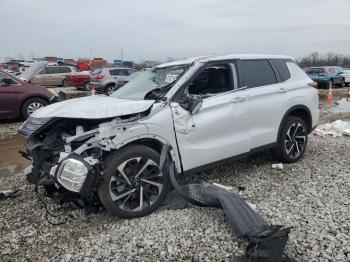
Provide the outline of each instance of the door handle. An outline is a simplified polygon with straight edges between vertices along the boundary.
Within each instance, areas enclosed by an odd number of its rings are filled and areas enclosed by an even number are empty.
[[[287,91],[287,89],[282,87],[280,88],[279,88],[278,92],[281,93],[286,93]]]
[[[232,101],[230,102],[234,103],[238,103],[246,101],[246,98],[244,97],[236,97],[230,100]]]

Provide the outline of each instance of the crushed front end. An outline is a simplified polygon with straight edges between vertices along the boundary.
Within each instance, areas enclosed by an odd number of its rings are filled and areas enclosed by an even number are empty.
[[[27,150],[26,155],[32,157],[32,168],[31,173],[27,174],[27,178],[28,182],[36,186],[43,186],[50,197],[60,204],[71,202],[81,207],[100,204],[96,190],[100,179],[103,173],[103,159],[110,151],[118,148],[118,142],[128,135],[132,126],[135,130],[135,121],[141,117],[141,113],[123,118],[119,117],[115,118],[98,120],[58,118],[39,118],[29,117],[19,129],[19,133],[27,138]]]

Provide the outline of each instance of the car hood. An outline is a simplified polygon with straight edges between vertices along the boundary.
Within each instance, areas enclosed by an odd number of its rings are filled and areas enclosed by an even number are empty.
[[[150,108],[154,102],[154,100],[140,100],[140,101],[120,99],[106,96],[90,96],[87,97],[72,99],[57,103],[41,108],[34,112],[31,116],[37,118],[56,118],[54,117],[66,118],[97,119],[108,118],[126,115],[143,112]]]
[[[44,68],[47,64],[47,62],[46,61],[42,61],[40,62],[34,63],[22,73],[18,76],[21,79],[27,82],[29,82]]]

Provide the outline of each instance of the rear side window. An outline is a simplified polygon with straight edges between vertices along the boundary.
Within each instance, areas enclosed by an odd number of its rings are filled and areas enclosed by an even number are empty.
[[[93,75],[97,75],[101,73],[102,71],[102,69],[95,69],[91,71],[92,76]]]
[[[59,73],[70,73],[71,71],[69,67],[59,67]]]
[[[55,74],[60,73],[59,70],[59,68],[57,67],[51,66],[53,67],[47,67],[46,70],[46,74]]]
[[[274,59],[270,60],[271,63],[277,72],[279,76],[280,81],[283,82],[287,80],[291,77],[291,75],[287,66],[286,61],[287,60],[277,59]]]
[[[127,70],[123,69],[113,69],[115,70],[110,70],[110,74],[113,75],[123,76],[127,76],[128,74]]]
[[[267,60],[239,60],[239,70],[240,86],[250,88],[267,85],[274,84],[277,82],[275,74],[271,66]]]

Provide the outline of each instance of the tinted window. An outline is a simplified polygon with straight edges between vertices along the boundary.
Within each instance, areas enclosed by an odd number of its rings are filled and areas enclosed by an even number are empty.
[[[138,71],[135,70],[129,69],[128,70],[127,68],[128,74],[129,75],[133,74]]]
[[[59,68],[59,73],[70,73],[71,71],[69,67],[59,67],[58,70]]]
[[[309,68],[308,70],[307,68],[305,72],[308,74],[323,74],[325,71],[325,69],[321,68]]]
[[[126,69],[112,69],[114,70],[110,70],[110,74],[112,75],[127,76],[128,76],[128,73]]]
[[[240,83],[241,87],[247,86],[249,88],[268,85],[276,83],[276,77],[274,72],[272,68],[267,60],[241,60],[239,63],[239,71]]]
[[[288,80],[291,76],[288,68],[286,62],[286,60],[278,59],[272,59],[270,61],[277,72],[280,78],[281,82]]]
[[[47,67],[46,70],[46,74],[55,74],[59,73],[59,68],[57,67]]]
[[[208,67],[200,73],[198,77],[196,77],[186,89],[185,92],[186,95],[198,95],[204,98],[212,96],[216,94],[227,92],[233,90],[232,72],[230,66],[225,64],[219,64],[221,65],[216,65]]]

